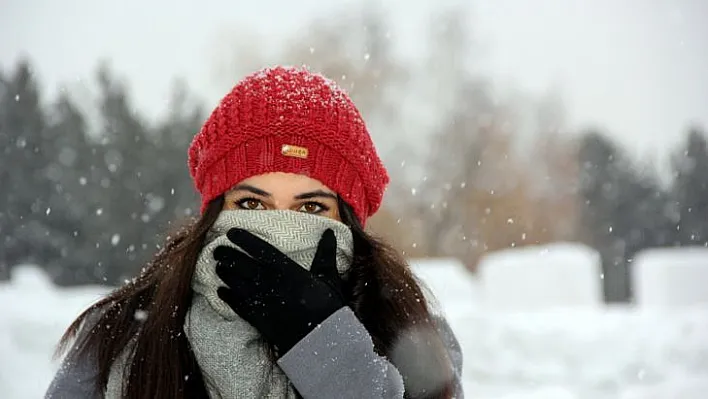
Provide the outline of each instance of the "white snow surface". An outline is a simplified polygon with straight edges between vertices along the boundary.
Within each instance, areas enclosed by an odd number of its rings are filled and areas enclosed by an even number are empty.
[[[543,310],[559,307],[597,307],[602,305],[601,267],[599,254],[591,248],[580,244],[565,243],[523,247],[492,252],[484,256],[479,264],[478,269],[484,305],[494,310]]]
[[[466,398],[490,399],[705,399],[708,391],[708,307],[682,307],[647,309],[627,307],[568,307],[533,311],[499,312],[480,305],[480,283],[453,260],[413,261],[414,271],[438,297],[441,309],[447,316],[463,348],[465,360],[463,375]],[[11,283],[0,283],[0,397],[7,399],[40,398],[59,364],[51,359],[54,346],[65,328],[80,311],[109,290],[103,286],[66,289],[54,287],[38,268],[25,266],[15,269]]]
[[[632,271],[633,286],[635,287],[635,302],[642,307],[708,306],[708,248],[702,247],[685,247],[683,248],[659,248],[646,250],[639,253],[635,260]]]

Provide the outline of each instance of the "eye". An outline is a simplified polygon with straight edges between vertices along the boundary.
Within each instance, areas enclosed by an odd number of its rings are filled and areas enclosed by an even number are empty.
[[[326,211],[330,209],[329,208],[317,202],[308,202],[304,204],[299,208],[299,212],[303,212],[313,214],[318,214]]]
[[[236,205],[240,208],[246,210],[264,210],[265,208],[260,200],[253,198],[245,198],[240,200],[236,201]]]

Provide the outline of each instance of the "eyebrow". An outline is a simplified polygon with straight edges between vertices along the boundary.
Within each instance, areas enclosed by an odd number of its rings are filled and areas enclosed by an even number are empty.
[[[232,191],[247,191],[261,196],[268,197],[272,197],[272,194],[265,191],[256,187],[246,184],[240,184],[235,187]]]
[[[329,198],[337,200],[337,195],[321,190],[315,190],[313,191],[299,194],[294,197],[297,200],[302,200],[316,198],[320,197]],[[272,194],[259,188],[246,184],[238,184],[231,192],[242,191],[246,191],[265,197],[272,197]]]
[[[316,198],[319,197],[329,198],[337,200],[337,196],[331,193],[323,191],[324,190],[315,190],[315,191],[303,193],[296,196],[295,195],[295,199],[299,200]]]

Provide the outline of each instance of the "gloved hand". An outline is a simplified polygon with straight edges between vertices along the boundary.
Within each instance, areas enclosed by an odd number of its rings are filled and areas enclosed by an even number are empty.
[[[317,326],[335,312],[347,304],[342,289],[343,284],[336,267],[336,237],[331,229],[324,231],[309,272],[270,244],[243,229],[232,228],[226,235],[232,243],[244,250],[247,254],[229,246],[218,246],[212,254],[217,262],[216,273],[228,287],[220,287],[217,292],[219,297],[232,308],[235,313],[255,327],[276,350],[277,354],[282,356]]]

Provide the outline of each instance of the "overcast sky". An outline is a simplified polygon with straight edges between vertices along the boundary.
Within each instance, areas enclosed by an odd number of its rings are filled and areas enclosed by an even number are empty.
[[[680,138],[684,129],[692,120],[708,125],[708,0],[478,0],[471,3],[473,30],[488,49],[486,69],[501,82],[513,82],[524,89],[541,91],[550,85],[562,89],[574,125],[599,124],[611,130],[615,138],[642,154],[652,156],[663,153]],[[213,77],[215,42],[223,31],[247,25],[278,37],[314,15],[326,15],[333,2],[318,0],[170,0],[125,0],[119,1],[85,0],[0,0],[0,65],[7,71],[22,54],[32,58],[43,83],[53,88],[64,82],[81,85],[80,79],[91,78],[99,58],[110,58],[116,71],[129,79],[136,102],[150,114],[163,109],[171,80],[180,75],[212,105],[228,88],[217,85]],[[437,2],[418,0],[390,0],[382,3],[394,13],[397,34],[405,51],[415,52],[420,25]]]

